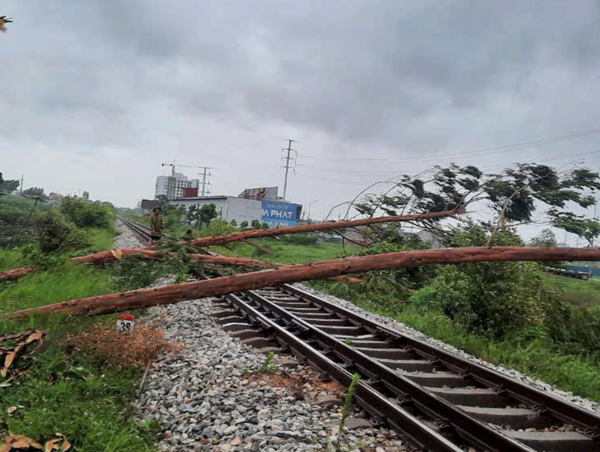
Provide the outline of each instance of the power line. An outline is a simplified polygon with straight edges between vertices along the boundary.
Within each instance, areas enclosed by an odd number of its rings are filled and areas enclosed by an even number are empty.
[[[337,158],[321,157],[304,154],[300,154],[300,156],[310,159],[324,160],[329,161],[354,161],[358,162],[381,161],[418,161],[424,159],[436,159],[441,157],[464,156],[470,156],[487,155],[495,153],[499,153],[556,143],[556,142],[565,141],[595,134],[600,133],[600,129],[592,129],[586,131],[531,141],[522,142],[518,143],[494,147],[485,148],[462,152],[438,154],[431,154],[421,155],[417,158],[406,157],[400,158]]]
[[[284,152],[287,151],[286,157],[282,158],[285,160],[285,165],[282,167],[285,168],[284,188],[283,193],[283,201],[287,200],[286,199],[288,176],[289,170],[290,168],[294,169],[295,174],[295,167],[290,166],[290,161],[293,161],[295,165],[296,158],[291,157],[291,152],[296,153],[297,158],[297,152],[291,148],[292,143],[294,140],[288,138],[288,148],[283,150]]]
[[[399,171],[370,171],[346,169],[340,168],[318,167],[299,163],[298,166],[307,168],[313,171],[322,171],[329,173],[346,174],[350,175],[354,174],[374,177],[399,174]],[[536,159],[536,162],[567,159],[574,157],[598,153],[600,150],[594,151],[575,154],[570,154],[566,156],[556,157],[551,157]],[[498,164],[493,167],[500,167],[510,165],[508,164]],[[419,162],[419,160],[415,158],[415,162]]]
[[[210,191],[205,187],[212,185],[208,179],[212,174],[213,173],[207,172],[210,170],[215,168],[211,168],[213,167],[200,166],[199,168],[203,170],[203,171],[200,175],[202,176],[201,189],[201,196],[205,196],[205,194],[210,194]]]
[[[301,173],[295,173],[299,175],[317,180],[343,184],[364,186],[373,182],[373,178],[369,181],[354,180],[354,181],[334,179]],[[571,159],[578,157],[600,153],[600,150],[596,150],[575,154],[571,154],[567,156],[542,158],[543,159],[537,159],[536,162]],[[386,173],[388,174],[378,173],[370,173],[360,174],[360,175],[377,177],[378,175],[385,177],[386,175],[393,174],[397,175],[397,177],[393,177],[385,181],[392,183],[393,180],[404,175],[397,172]],[[506,168],[519,162],[513,162],[509,163],[481,167],[482,170],[489,170],[497,168]],[[324,169],[320,168],[299,164],[299,166],[304,166],[313,169],[322,170]],[[576,162],[576,158],[565,165],[565,166]]]

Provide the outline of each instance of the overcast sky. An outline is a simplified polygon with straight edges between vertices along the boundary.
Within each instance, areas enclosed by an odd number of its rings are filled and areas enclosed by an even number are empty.
[[[545,145],[517,149],[468,152],[600,128],[599,114],[600,84],[600,3],[595,0],[552,1],[350,0],[222,0],[216,1],[180,0],[173,2],[146,0],[5,0],[0,3],[0,13],[15,18],[0,37],[0,170],[9,178],[25,177],[25,187],[34,185],[61,192],[89,191],[94,199],[110,200],[118,205],[134,206],[139,199],[153,197],[156,176],[164,173],[160,163],[213,166],[212,192],[234,195],[249,187],[283,185],[282,151],[286,138],[294,138],[298,155],[296,175],[290,177],[288,200],[311,206],[317,217],[333,205],[348,199],[368,183],[452,161],[490,167],[517,161],[537,161],[560,166],[585,158],[587,164],[598,169],[600,154],[578,155],[600,149],[600,133]],[[192,178],[197,170],[182,170]]]

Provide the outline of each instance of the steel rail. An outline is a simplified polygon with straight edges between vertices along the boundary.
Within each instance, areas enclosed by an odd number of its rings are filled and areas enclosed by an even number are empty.
[[[356,389],[356,397],[361,406],[372,415],[383,418],[408,442],[421,450],[436,452],[465,452],[462,448],[458,447],[442,435],[429,427],[403,408],[389,400],[364,381],[360,381]],[[253,323],[259,325],[273,335],[281,345],[287,348],[295,355],[306,360],[314,367],[326,373],[347,387],[352,380],[352,374],[346,369],[312,347],[302,339],[252,307],[238,296],[232,294],[223,298],[231,305],[236,308]]]
[[[406,404],[412,404],[421,412],[432,419],[437,425],[441,425],[452,431],[468,443],[477,447],[482,450],[499,450],[509,452],[533,452],[533,449],[501,433],[487,424],[477,420],[458,409],[455,405],[428,391],[420,385],[405,377],[395,372],[389,367],[329,334],[253,291],[248,291],[247,296],[259,306],[283,320],[286,324],[299,326],[305,335],[319,342],[328,353],[335,355],[350,366],[355,366],[362,375],[367,375],[371,380],[376,381],[383,386]]]
[[[377,334],[382,334],[412,348],[418,354],[431,361],[439,361],[446,367],[464,376],[468,376],[485,386],[498,388],[506,391],[509,396],[530,406],[543,406],[554,417],[566,423],[575,425],[583,429],[595,430],[596,435],[600,433],[600,416],[552,395],[541,391],[494,370],[476,363],[466,360],[432,345],[387,327],[352,311],[337,305],[296,287],[287,284],[280,287],[285,290],[312,302],[338,315],[360,324],[366,329]]]

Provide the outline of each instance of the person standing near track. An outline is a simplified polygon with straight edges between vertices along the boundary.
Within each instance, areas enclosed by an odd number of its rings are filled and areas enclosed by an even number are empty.
[[[155,240],[160,240],[162,236],[163,224],[161,213],[160,215],[161,209],[160,207],[155,207],[152,214],[150,218],[150,226],[151,232],[150,245],[152,245]]]

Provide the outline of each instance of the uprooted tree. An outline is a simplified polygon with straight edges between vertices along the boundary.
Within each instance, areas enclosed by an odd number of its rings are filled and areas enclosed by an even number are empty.
[[[597,236],[600,226],[596,220],[586,218],[569,210],[577,207],[585,208],[593,204],[594,192],[600,188],[599,174],[583,169],[560,173],[547,166],[528,164],[509,169],[497,174],[484,174],[475,167],[460,167],[436,168],[425,177],[405,177],[384,195],[368,195],[356,204],[357,211],[372,218],[267,230],[260,229],[198,239],[193,242],[196,246],[209,246],[254,238],[320,230],[337,230],[343,227],[358,227],[378,243],[365,252],[366,256],[332,261],[315,262],[300,266],[291,266],[200,282],[71,301],[17,314],[24,315],[34,312],[55,312],[97,314],[127,310],[291,282],[384,271],[401,268],[417,268],[444,263],[458,264],[437,275],[437,287],[453,295],[453,300],[464,300],[466,295],[475,301],[467,305],[447,306],[449,315],[461,320],[470,330],[490,330],[489,325],[471,317],[490,307],[495,308],[495,302],[484,305],[476,300],[487,300],[490,294],[484,290],[479,292],[475,285],[526,273],[508,262],[515,261],[600,260],[600,249],[524,248],[521,239],[513,240],[507,232],[514,225],[532,222],[535,214],[542,213],[551,225],[568,231],[590,240]],[[410,247],[400,226],[388,224],[390,217],[373,217],[381,211],[400,221],[427,229],[449,248],[438,250],[399,251],[409,248],[386,247],[396,240]],[[469,211],[483,210],[495,213],[495,217],[482,222],[473,221],[466,215],[458,216],[468,207]],[[472,290],[462,291],[448,285],[463,284],[467,279]],[[485,314],[492,322],[503,321],[497,309],[491,315]],[[473,271],[476,262],[490,262],[498,264],[481,266],[481,271]],[[472,229],[468,240],[458,240],[465,229]],[[509,286],[497,284],[501,293]]]

